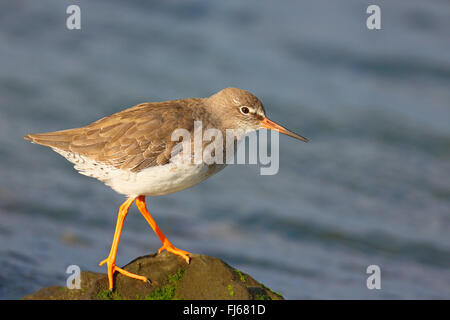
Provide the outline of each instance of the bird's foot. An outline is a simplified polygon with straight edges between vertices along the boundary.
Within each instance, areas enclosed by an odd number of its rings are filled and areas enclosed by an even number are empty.
[[[113,261],[108,257],[109,258],[105,259],[99,263],[99,266],[101,266],[106,263],[107,263],[107,267],[109,286],[109,290],[113,290],[113,276],[116,271],[128,277],[139,280],[149,283],[151,283],[149,279],[147,277],[134,274],[116,266],[114,261]]]
[[[190,263],[190,259],[189,255],[192,253],[176,248],[172,243],[169,242],[171,241],[166,240],[165,242],[164,240],[163,246],[158,250],[158,254],[165,250],[181,257],[189,264]]]

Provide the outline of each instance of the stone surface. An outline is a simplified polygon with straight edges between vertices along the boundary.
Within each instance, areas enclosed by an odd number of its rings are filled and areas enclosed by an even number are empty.
[[[233,268],[218,258],[195,254],[191,255],[191,261],[188,265],[183,259],[167,252],[137,258],[124,267],[127,271],[147,277],[152,280],[152,284],[129,278],[117,273],[115,275],[115,287],[112,292],[108,290],[108,283],[106,274],[83,271],[81,275],[81,289],[71,289],[55,286],[44,288],[22,298],[28,300],[111,300],[130,299],[147,300],[163,299],[167,300],[178,299],[195,300],[200,299],[277,300],[284,299],[281,295],[271,290],[255,280],[250,276]]]

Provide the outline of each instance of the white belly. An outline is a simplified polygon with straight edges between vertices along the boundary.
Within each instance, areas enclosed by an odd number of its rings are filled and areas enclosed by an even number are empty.
[[[177,164],[171,163],[161,166],[148,168],[138,173],[118,172],[108,181],[104,182],[119,193],[129,196],[136,196],[140,195],[153,196],[169,194],[175,192],[188,188],[197,184],[223,169],[227,165],[185,164]]]
[[[198,164],[185,164],[174,162],[161,166],[150,167],[139,172],[133,172],[119,169],[104,163],[98,162],[78,154],[68,152],[55,148],[53,150],[59,153],[75,165],[75,169],[81,174],[95,178],[103,182],[119,193],[132,197],[142,195],[151,196],[164,195],[183,190],[201,182],[224,168],[227,164],[218,164],[208,165],[204,163]]]

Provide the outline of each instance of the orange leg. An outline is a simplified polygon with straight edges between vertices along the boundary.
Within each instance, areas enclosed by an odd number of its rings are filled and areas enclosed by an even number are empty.
[[[138,196],[136,199],[136,204],[139,210],[144,217],[150,225],[161,241],[163,245],[158,251],[159,254],[164,250],[180,256],[188,263],[190,262],[189,252],[176,248],[166,237],[160,229],[148,211],[146,207],[145,200],[145,196]]]
[[[116,266],[115,263],[117,252],[119,242],[124,221],[128,212],[129,208],[133,202],[135,198],[130,198],[121,205],[119,210],[117,222],[114,236],[113,241],[110,252],[108,257],[99,264],[101,266],[105,263],[107,263],[107,267],[109,284],[109,289],[112,290],[113,288],[113,276],[115,271],[119,272],[126,276],[146,282],[150,282],[146,277],[137,275],[129,272]]]

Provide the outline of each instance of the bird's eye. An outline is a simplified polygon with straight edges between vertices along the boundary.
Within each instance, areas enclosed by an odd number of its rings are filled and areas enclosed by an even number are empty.
[[[244,106],[240,108],[241,113],[246,114],[248,114],[250,111],[248,107]]]

